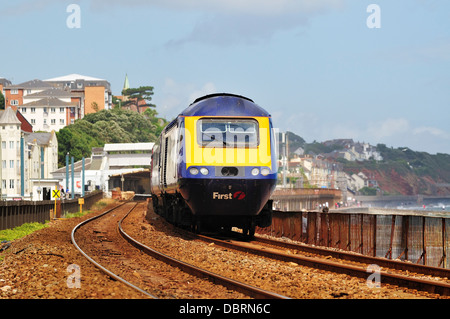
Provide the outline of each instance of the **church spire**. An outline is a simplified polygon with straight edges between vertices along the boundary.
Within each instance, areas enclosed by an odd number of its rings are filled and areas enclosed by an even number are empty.
[[[129,82],[127,74],[126,75],[124,83],[123,91],[122,92],[128,89],[129,89]]]

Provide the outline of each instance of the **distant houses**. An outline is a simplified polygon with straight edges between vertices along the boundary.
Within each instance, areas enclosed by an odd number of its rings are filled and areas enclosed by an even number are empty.
[[[58,131],[62,128],[68,125],[73,124],[75,120],[83,118],[86,114],[98,112],[99,110],[112,108],[112,96],[110,84],[107,80],[76,74],[69,74],[69,75],[43,80],[35,79],[18,84],[14,84],[6,80],[0,81],[1,88],[5,99],[5,108],[11,107],[14,111],[19,110],[22,114],[33,127],[33,131]]]
[[[110,84],[107,80],[76,74],[69,75],[43,80],[36,79],[17,84],[0,77],[0,89],[5,99],[5,109],[0,111],[0,137],[1,141],[0,164],[0,200],[51,200],[51,189],[60,188],[60,181],[53,178],[51,173],[58,170],[58,142],[56,136],[56,132],[68,125],[90,113],[112,108],[112,96]]]
[[[0,111],[0,136],[1,142],[0,163],[0,179],[1,183],[0,194],[0,199],[4,200],[27,199],[37,200],[46,198],[50,199],[49,191],[52,184],[49,187],[48,183],[51,178],[51,172],[57,169],[58,153],[58,144],[55,132],[43,133],[33,133],[29,124],[24,117],[22,117],[18,111],[14,111],[11,107],[7,107],[4,111]]]
[[[329,188],[340,189],[343,193],[345,198],[356,193],[365,187],[378,188],[378,184],[373,176],[368,177],[362,172],[355,174],[348,174],[343,171],[343,164],[336,159],[343,158],[349,161],[359,161],[374,160],[379,161],[383,159],[376,147],[366,143],[355,142],[351,139],[339,139],[323,142],[322,144],[330,148],[335,148],[333,152],[316,154],[309,152],[305,153],[306,146],[297,148],[292,152],[286,167],[286,173],[284,171],[281,159],[279,163],[280,183],[283,179],[283,174],[286,174],[287,188]],[[279,183],[278,187],[285,187]]]
[[[351,139],[335,139],[321,143],[327,146],[336,145],[341,147],[341,148],[330,153],[324,154],[324,156],[332,158],[343,158],[349,161],[359,161],[372,160],[379,161],[383,160],[381,154],[377,151],[375,146],[370,145],[369,143],[365,143],[355,142]]]

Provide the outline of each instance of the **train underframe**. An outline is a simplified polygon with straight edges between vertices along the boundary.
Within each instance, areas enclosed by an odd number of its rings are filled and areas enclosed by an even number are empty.
[[[243,235],[250,238],[254,236],[255,232],[257,226],[262,228],[271,226],[272,220],[272,200],[267,200],[262,209],[254,215],[226,214],[216,215],[218,214],[193,214],[191,209],[186,203],[180,193],[170,194],[165,193],[158,196],[152,195],[153,208],[155,212],[171,223],[180,227],[189,228],[196,233],[205,232],[214,232],[214,233],[231,231],[232,226],[242,229]],[[210,212],[214,212],[213,207]]]

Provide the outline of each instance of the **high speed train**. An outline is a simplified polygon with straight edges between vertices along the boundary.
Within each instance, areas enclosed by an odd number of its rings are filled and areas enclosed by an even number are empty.
[[[200,231],[207,229],[228,230],[232,227],[241,228],[246,236],[253,236],[256,226],[267,227],[272,223],[272,202],[269,198],[275,188],[277,179],[277,162],[274,132],[270,114],[247,97],[232,94],[221,93],[204,96],[197,99],[174,119],[162,132],[152,151],[151,170],[151,192],[154,211],[172,223],[184,226],[190,226],[193,230]]]

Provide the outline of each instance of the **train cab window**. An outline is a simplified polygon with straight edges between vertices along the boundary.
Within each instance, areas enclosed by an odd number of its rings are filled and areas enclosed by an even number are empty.
[[[198,143],[203,146],[212,147],[256,147],[258,144],[258,123],[256,120],[248,119],[200,119],[198,122]]]

